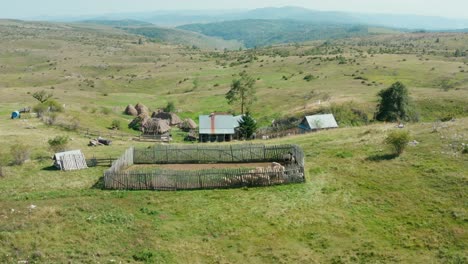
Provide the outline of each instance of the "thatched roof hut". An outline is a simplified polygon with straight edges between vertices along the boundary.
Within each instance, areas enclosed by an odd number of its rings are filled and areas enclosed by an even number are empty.
[[[138,116],[138,112],[134,106],[130,104],[126,107],[125,112],[125,114],[128,115],[134,116]]]
[[[163,134],[169,132],[171,128],[167,120],[165,120],[157,118],[149,118],[142,126],[142,130],[144,134]]]
[[[157,118],[167,120],[170,126],[175,126],[183,123],[182,119],[174,113],[170,112],[155,112],[152,114],[152,118]]]
[[[195,121],[189,118],[187,118],[180,124],[180,128],[184,130],[187,130],[196,129],[198,126]]]
[[[136,103],[138,104],[135,107],[135,108],[140,116],[140,114],[143,114],[149,115],[149,109],[144,105],[140,103]]]

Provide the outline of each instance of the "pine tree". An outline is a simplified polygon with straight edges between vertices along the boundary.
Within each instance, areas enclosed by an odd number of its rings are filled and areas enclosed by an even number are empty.
[[[253,135],[254,135],[257,129],[257,124],[256,122],[250,114],[248,111],[242,118],[239,122],[239,129],[241,136],[245,139],[251,139]]]

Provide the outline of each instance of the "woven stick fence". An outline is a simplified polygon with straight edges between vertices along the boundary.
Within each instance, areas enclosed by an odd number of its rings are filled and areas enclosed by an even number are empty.
[[[145,190],[184,190],[230,188],[265,186],[293,183],[300,183],[305,181],[304,168],[304,155],[301,149],[295,145],[250,145],[191,146],[159,145],[146,149],[129,148],[120,159],[114,162],[112,167],[104,173],[104,184],[106,189]],[[284,157],[289,155],[290,152],[295,158],[294,162],[289,160],[283,170],[269,168],[259,171],[246,168],[228,169],[216,169],[192,171],[165,170],[161,169],[141,169],[133,171],[124,170],[134,164],[182,164],[205,163],[240,163],[284,161]]]

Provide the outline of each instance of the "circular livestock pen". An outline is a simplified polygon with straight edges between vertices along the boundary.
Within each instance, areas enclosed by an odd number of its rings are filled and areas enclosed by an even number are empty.
[[[217,145],[213,146],[201,145],[157,145],[147,148],[129,148],[104,174],[104,185],[106,189],[135,190],[187,190],[268,186],[274,185],[305,182],[304,165],[304,152],[296,145],[268,145],[246,144],[236,144],[232,145]]]

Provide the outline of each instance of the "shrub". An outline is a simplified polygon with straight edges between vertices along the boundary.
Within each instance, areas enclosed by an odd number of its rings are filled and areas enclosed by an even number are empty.
[[[304,79],[305,80],[309,82],[313,80],[314,79],[316,78],[311,74],[309,74],[305,76]]]
[[[56,136],[55,138],[47,140],[50,148],[54,153],[58,152],[62,152],[66,150],[68,143],[70,139],[68,136]]]
[[[56,101],[52,99],[51,99],[44,103],[48,108],[50,112],[63,112],[64,110],[63,106]]]
[[[176,108],[174,102],[168,102],[168,103],[164,109],[164,112],[175,112],[176,110]]]
[[[114,119],[111,124],[111,129],[120,130],[121,128],[121,124],[120,120]]]
[[[39,104],[38,104],[33,107],[33,112],[34,110],[35,114],[36,112],[38,117],[42,117],[44,113],[46,113],[48,109],[48,106],[42,103],[41,103]]]
[[[18,142],[18,143],[15,144],[11,146],[10,151],[13,160],[13,164],[16,165],[21,165],[26,161],[29,159],[31,153],[30,149],[31,148],[23,143]]]
[[[49,126],[51,126],[55,124],[57,119],[57,114],[55,113],[50,113],[46,115],[42,115],[41,118],[44,123]]]
[[[410,135],[408,131],[402,130],[395,130],[391,132],[390,132],[385,140],[385,143],[391,147],[394,151],[394,153],[398,156],[402,154],[408,144],[410,140]]]

